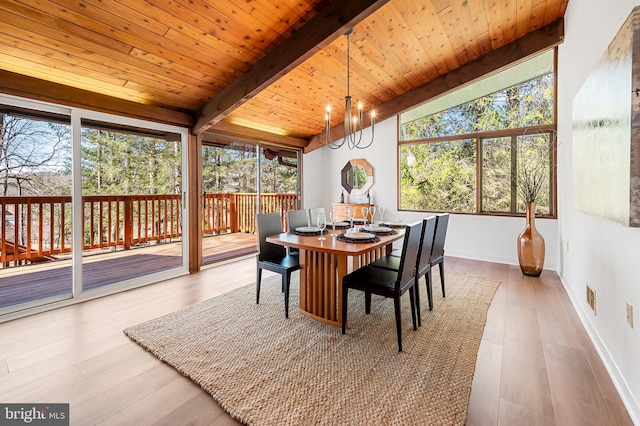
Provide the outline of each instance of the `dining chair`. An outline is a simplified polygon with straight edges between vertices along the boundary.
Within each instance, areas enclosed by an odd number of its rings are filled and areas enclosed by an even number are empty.
[[[415,291],[418,325],[421,326],[421,309],[419,291],[419,279],[426,276],[426,286],[429,310],[433,308],[432,291],[431,266],[430,261],[437,219],[435,215],[430,217],[423,219],[420,239],[420,243],[416,260]],[[400,257],[388,255],[375,260],[370,266],[396,271],[400,269]]]
[[[293,233],[296,228],[304,226],[309,226],[309,222],[308,213],[306,209],[302,209],[298,210],[291,210],[287,211],[287,222],[288,232]]]
[[[445,297],[445,287],[444,264],[444,248],[449,218],[449,213],[436,215],[437,218],[436,227],[432,251],[430,261],[431,268],[433,269],[435,265],[439,265],[440,281],[441,279],[442,296]]]
[[[448,225],[449,217],[449,213],[444,213],[436,215],[437,220],[436,223],[436,229],[433,244],[431,257],[430,261],[431,269],[433,269],[435,265],[439,265],[440,277],[443,297],[445,297],[444,259],[444,247]],[[400,257],[401,250],[397,249],[390,253],[390,256]]]
[[[259,240],[257,259],[256,302],[259,305],[262,269],[278,273],[282,276],[282,291],[284,292],[285,310],[285,318],[288,318],[289,304],[289,294],[291,275],[293,271],[300,269],[299,256],[288,253],[285,249],[285,247],[270,243],[266,241],[266,237],[277,234],[282,232],[280,213],[257,214],[258,241]]]
[[[309,222],[308,211],[305,209],[300,209],[298,210],[291,210],[287,211],[287,229],[289,233],[294,233],[296,228],[309,226]],[[299,250],[295,248],[287,248],[288,253],[297,255],[299,252]]]
[[[319,216],[322,215],[326,218],[325,210],[324,206],[319,208],[313,208],[309,209],[310,225],[313,226],[317,226],[317,221]]]
[[[399,269],[395,271],[366,265],[344,276],[342,282],[342,334],[345,334],[346,330],[348,293],[349,289],[359,290],[365,292],[365,311],[368,315],[371,310],[371,295],[374,294],[393,299],[399,352],[402,352],[402,331],[400,306],[401,296],[409,290],[413,324],[413,329],[417,331],[416,316],[416,306],[414,293],[415,287],[415,268],[421,234],[422,222],[420,221],[411,224],[406,228]]]

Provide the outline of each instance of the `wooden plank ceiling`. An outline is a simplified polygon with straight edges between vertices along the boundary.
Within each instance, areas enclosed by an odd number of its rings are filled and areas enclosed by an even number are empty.
[[[351,28],[350,91],[355,102],[362,101],[367,111],[375,106],[378,117],[385,118],[508,63],[562,42],[562,20],[569,0],[353,0],[346,1],[306,0],[198,0],[194,1],[144,0],[1,0],[0,5],[0,92],[188,126],[196,133],[211,131],[309,149],[321,147],[326,104],[332,104],[332,124],[339,130],[347,87],[346,29]]]

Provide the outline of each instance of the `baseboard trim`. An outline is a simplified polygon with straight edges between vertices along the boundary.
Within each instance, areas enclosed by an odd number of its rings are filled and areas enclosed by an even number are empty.
[[[579,300],[565,280],[563,276],[559,275],[562,283],[578,316],[595,348],[624,404],[624,405],[634,425],[640,425],[640,406],[634,396],[606,346],[581,305],[580,306]]]

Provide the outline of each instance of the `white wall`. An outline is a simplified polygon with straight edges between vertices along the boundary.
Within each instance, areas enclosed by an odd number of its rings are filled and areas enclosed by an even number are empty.
[[[558,176],[559,188],[559,245],[561,249],[558,269],[562,280],[579,314],[616,384],[635,423],[640,425],[640,367],[640,273],[638,268],[640,240],[640,229],[627,227],[604,219],[587,215],[573,209],[572,178],[572,123],[572,99],[636,4],[630,1],[604,2],[600,0],[571,0],[565,18],[565,41],[559,48],[558,114],[559,162]],[[586,304],[585,289],[587,282],[596,292],[596,314]],[[626,322],[626,302],[633,304],[636,309],[635,328],[631,329]]]
[[[423,218],[427,214],[422,212],[398,212],[397,208],[398,168],[397,121],[395,117],[376,124],[375,139],[373,146],[363,150],[349,150],[345,145],[336,151],[326,147],[304,155],[303,163],[303,177],[304,187],[303,204],[305,208],[320,206],[330,209],[331,204],[339,201],[341,186],[340,174],[342,169],[350,159],[363,158],[374,168],[374,182],[371,192],[372,202],[377,205],[385,204],[385,220],[403,220],[407,222]],[[445,248],[448,255],[517,265],[516,238],[525,226],[525,218],[466,215],[451,215]],[[557,270],[557,249],[556,220],[536,219],[536,225],[546,241],[545,269]],[[369,131],[365,130],[364,139],[370,137]]]

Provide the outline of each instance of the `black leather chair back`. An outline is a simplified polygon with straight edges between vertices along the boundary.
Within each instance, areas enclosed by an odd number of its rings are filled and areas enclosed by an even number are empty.
[[[430,262],[435,233],[437,217],[432,216],[423,220],[421,243],[417,266],[417,271],[418,273],[422,271],[430,265]]]
[[[420,221],[408,225],[405,231],[405,235],[402,250],[398,274],[398,278],[396,282],[396,290],[397,290],[413,282],[414,278],[422,227],[423,223],[424,222]]]
[[[282,233],[282,229],[280,215],[279,213],[269,213],[267,214],[258,214],[256,223],[257,223],[258,232],[259,250],[258,256],[259,260],[267,260],[285,256],[286,252],[286,247],[266,242],[266,237],[277,234]]]
[[[446,213],[437,216],[437,220],[435,234],[430,262],[433,263],[439,260],[444,256],[444,248],[447,229],[448,225],[449,215],[450,214]]]

